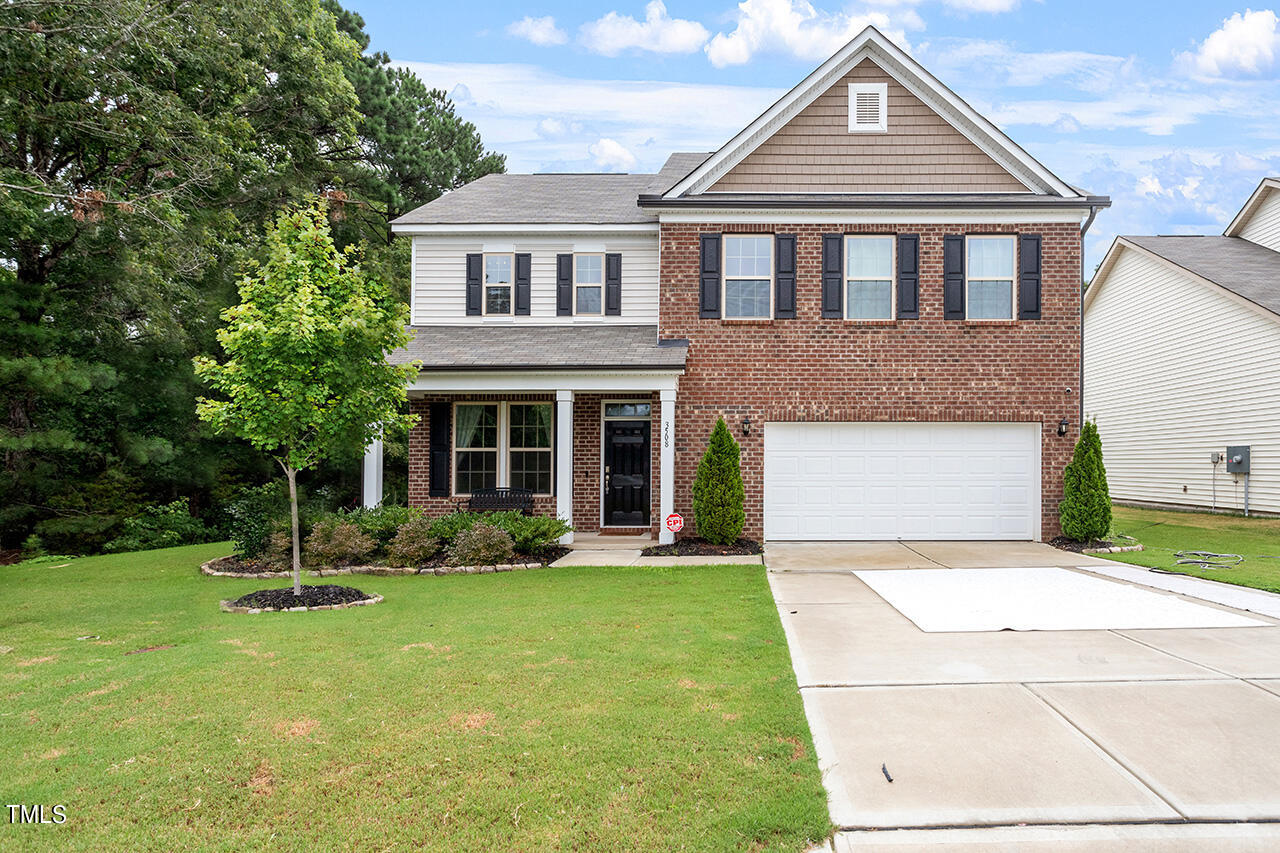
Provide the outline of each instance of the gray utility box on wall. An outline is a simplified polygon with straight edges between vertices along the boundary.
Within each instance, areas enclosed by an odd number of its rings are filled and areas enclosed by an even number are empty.
[[[1242,473],[1246,474],[1250,473],[1250,446],[1228,446],[1226,449],[1226,469],[1228,473]]]

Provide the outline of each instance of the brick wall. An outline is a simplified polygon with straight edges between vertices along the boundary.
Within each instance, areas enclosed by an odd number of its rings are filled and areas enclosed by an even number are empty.
[[[661,273],[660,336],[690,339],[686,376],[682,376],[677,397],[675,509],[691,521],[691,483],[715,417],[723,414],[741,445],[746,502],[746,536],[763,536],[763,424],[768,421],[1029,421],[1042,423],[1042,535],[1046,540],[1060,533],[1056,509],[1062,495],[1062,469],[1069,461],[1078,431],[1080,376],[1080,247],[1078,226],[1068,224],[974,225],[883,224],[874,226],[705,224],[663,224],[661,228]],[[1042,235],[1042,320],[995,324],[942,320],[942,236],[967,233],[1037,233]],[[838,232],[920,234],[919,319],[870,323],[820,318],[821,234]],[[699,233],[792,233],[797,235],[797,318],[792,320],[732,321],[698,319]],[[1057,423],[1065,416],[1072,422],[1069,436],[1057,437]],[[745,438],[738,427],[746,415],[758,426]]]

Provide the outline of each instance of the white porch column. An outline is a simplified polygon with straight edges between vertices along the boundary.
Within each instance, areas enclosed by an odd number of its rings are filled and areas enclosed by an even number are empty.
[[[572,524],[573,490],[573,390],[556,390],[555,432],[556,478],[556,509],[558,517]],[[559,539],[561,545],[570,545],[573,541],[573,533],[569,532]]]
[[[674,542],[674,533],[666,528],[665,520],[673,512],[674,502],[674,437],[675,389],[661,389],[660,393],[660,458],[659,463],[660,493],[659,544],[669,544]]]
[[[372,440],[366,449],[362,465],[362,505],[366,508],[373,508],[379,506],[383,499],[383,440],[379,437]]]

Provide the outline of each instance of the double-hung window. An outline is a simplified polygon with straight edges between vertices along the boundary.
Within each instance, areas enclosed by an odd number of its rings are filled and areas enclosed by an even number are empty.
[[[512,315],[512,298],[514,263],[514,254],[485,254],[484,259],[484,290],[483,299],[485,315]]]
[[[505,486],[528,489],[537,494],[552,494],[552,403],[457,403],[454,408],[454,494],[471,495],[477,490]]]
[[[769,318],[772,314],[773,268],[773,247],[774,239],[772,235],[756,236],[726,236],[724,240],[723,317],[727,319],[754,319]]]
[[[851,236],[846,239],[846,315],[848,319],[863,320],[888,320],[894,317],[894,296],[893,279],[894,257],[894,238],[890,236]]]
[[[574,256],[574,283],[575,313],[579,315],[598,315],[602,313],[603,307],[604,260],[603,254],[581,254]]]
[[[1010,320],[1014,318],[1015,236],[968,236],[966,243],[966,317],[972,320]]]

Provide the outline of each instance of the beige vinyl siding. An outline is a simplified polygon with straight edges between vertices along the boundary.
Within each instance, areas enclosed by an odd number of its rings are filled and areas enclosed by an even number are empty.
[[[1280,251],[1280,191],[1268,189],[1262,201],[1239,233],[1240,237],[1273,250]]]
[[[1084,317],[1085,413],[1098,422],[1111,492],[1115,499],[1210,507],[1213,500],[1214,472],[1209,453],[1240,443],[1252,446],[1251,510],[1280,512],[1280,317],[1266,315],[1223,292],[1132,249],[1123,249]],[[1243,479],[1228,474],[1220,463],[1216,478],[1217,508],[1243,509]]]
[[[869,59],[865,59],[710,187],[710,192],[1027,192],[1027,188],[952,126]],[[888,83],[887,133],[852,133],[848,132],[849,83]]]
[[[585,323],[608,324],[656,324],[658,319],[658,240],[656,232],[631,235],[592,235],[578,239],[571,234],[548,236],[522,235],[415,235],[412,286],[412,323],[418,325],[536,324],[540,325]],[[531,254],[531,315],[498,319],[466,315],[465,290],[465,259],[467,254],[487,252],[527,253]],[[622,299],[620,316],[556,317],[556,254],[576,252],[587,253],[622,253]]]

